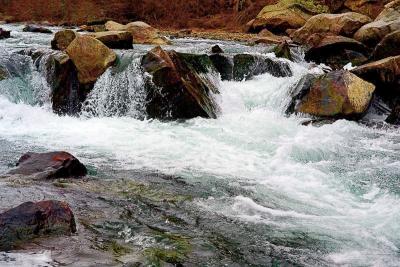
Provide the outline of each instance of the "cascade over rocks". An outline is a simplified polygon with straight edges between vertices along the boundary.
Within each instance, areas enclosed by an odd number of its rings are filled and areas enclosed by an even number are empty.
[[[308,38],[313,34],[340,35],[348,37],[352,37],[356,31],[366,24],[373,21],[367,16],[352,12],[340,14],[320,14],[312,17],[306,22],[304,26],[299,29],[290,35],[294,42],[302,43],[306,43]]]
[[[283,61],[277,60],[262,56],[247,54],[239,54],[234,56],[233,61],[234,61],[233,76],[234,80],[238,81],[247,80],[257,75],[268,73],[276,77],[288,77],[293,75],[290,67],[288,63]]]
[[[29,25],[26,26],[23,29],[23,31],[26,32],[41,33],[50,34],[52,33],[52,31],[46,28],[37,26]]]
[[[209,57],[217,71],[220,73],[222,81],[223,80],[233,80],[233,62],[232,58],[226,55],[217,53],[218,54],[213,54],[209,56]]]
[[[108,31],[104,32],[98,32],[91,34],[88,35],[100,41],[108,47],[112,49],[132,49],[133,47],[133,43],[132,41],[133,37],[131,32],[125,31]]]
[[[90,84],[96,82],[98,78],[107,70],[107,68],[113,65],[117,58],[115,52],[111,50],[101,42],[92,37],[88,36],[77,36],[71,44],[67,47],[66,52],[69,56],[73,62],[78,72],[78,79],[80,83],[85,84]]]
[[[305,24],[308,19],[317,14],[327,12],[329,7],[323,5],[317,4],[313,1],[305,0],[280,0],[277,4],[273,5],[269,5],[265,6],[257,16],[252,24],[252,31],[259,31],[265,28],[275,33],[284,33],[288,29],[296,29],[301,27]]]
[[[325,36],[326,35],[312,34],[307,41],[311,48],[308,49],[305,54],[305,59],[308,61],[313,61],[317,63],[324,63],[335,69],[340,69],[344,66],[350,62],[354,65],[360,65],[366,62],[367,60],[368,49],[361,43],[353,39],[347,37],[331,35]]]
[[[139,21],[129,23],[125,25],[113,21],[109,21],[105,24],[105,28],[109,31],[127,31],[131,33],[133,37],[133,43],[138,44],[145,44],[162,45],[171,44],[166,38],[159,35],[158,30],[147,24],[143,22]]]
[[[55,151],[57,152],[39,153],[35,153],[29,152],[23,155],[19,160],[16,168],[10,171],[9,174],[14,174],[34,176],[41,179],[68,178],[73,178],[85,176],[87,174],[87,170],[85,166],[76,158],[70,154],[66,152],[62,151]]]
[[[75,31],[67,29],[66,30],[62,30],[56,33],[52,41],[51,40],[51,45],[52,49],[59,50],[63,51],[67,49],[67,48],[71,43],[78,35]]]
[[[295,99],[297,99],[295,106],[291,106],[288,111],[293,108],[296,113],[304,113],[319,117],[358,119],[365,113],[369,106],[373,96],[375,89],[374,85],[363,80],[348,71],[342,70],[328,73],[317,78],[309,76],[304,80],[300,82],[294,90]]]
[[[48,200],[35,203],[31,202],[24,203],[19,206],[0,214],[0,250],[9,250],[14,249],[26,242],[38,237],[49,236],[69,235],[76,232],[76,225],[74,215],[70,207],[67,203],[53,200]]]
[[[375,20],[375,21],[367,24],[362,27],[355,33],[354,38],[370,47],[374,47],[388,34],[395,31],[400,30],[400,0],[396,0],[386,5],[384,9]]]
[[[274,52],[277,57],[281,58],[285,58],[289,60],[293,61],[293,57],[291,51],[290,46],[288,42],[285,41],[279,44],[274,48]]]
[[[141,64],[144,70],[152,76],[151,81],[147,80],[146,91],[147,89],[146,106],[147,113],[150,118],[167,119],[188,119],[196,117],[216,118],[219,111],[219,107],[212,94],[219,94],[218,89],[213,80],[209,75],[216,72],[216,71],[210,59],[207,55],[199,55],[180,53],[173,51],[166,51],[158,46],[146,54],[142,59]]]
[[[372,54],[371,58],[374,60],[378,60],[389,57],[394,56],[400,55],[400,30],[399,30],[385,36],[381,42],[376,46]]]

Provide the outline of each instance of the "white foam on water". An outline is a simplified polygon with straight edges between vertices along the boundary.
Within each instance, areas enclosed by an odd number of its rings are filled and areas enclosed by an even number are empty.
[[[5,267],[9,267],[7,266],[14,267],[49,267],[58,266],[51,260],[51,251],[46,251],[39,253],[8,253],[0,252],[0,266]]]

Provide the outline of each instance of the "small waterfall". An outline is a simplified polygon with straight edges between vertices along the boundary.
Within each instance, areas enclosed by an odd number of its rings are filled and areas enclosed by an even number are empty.
[[[119,58],[117,66],[109,69],[102,75],[96,83],[94,88],[83,105],[82,112],[82,116],[89,117],[96,117],[127,116],[138,118],[143,118],[145,109],[144,104],[145,99],[144,82],[145,77],[140,65],[141,56],[127,52],[118,56]]]
[[[0,81],[0,94],[7,97],[11,101],[15,103],[23,103],[31,105],[37,105],[42,106],[50,103],[50,94],[51,90],[46,78],[47,76],[46,63],[50,55],[47,51],[43,50],[36,51],[34,55],[32,51],[25,50],[18,53],[9,53],[5,52],[0,55],[0,63],[5,79]]]

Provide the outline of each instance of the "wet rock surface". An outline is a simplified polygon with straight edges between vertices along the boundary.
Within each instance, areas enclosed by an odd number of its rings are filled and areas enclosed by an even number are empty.
[[[74,216],[68,204],[64,202],[47,200],[49,201],[31,202],[27,202],[0,214],[0,250],[8,250],[17,248],[25,242],[43,236],[66,235],[76,232],[76,226]]]
[[[187,119],[197,117],[216,118],[219,111],[219,108],[212,94],[218,94],[219,92],[215,83],[209,75],[217,73],[210,59],[207,55],[199,55],[179,53],[172,51],[165,51],[160,47],[156,47],[143,57],[141,65],[146,72],[152,75],[151,81],[148,81],[147,88],[147,102],[146,106],[147,113],[151,118],[168,119]]]
[[[285,77],[292,76],[292,72],[288,63],[279,60],[273,59],[267,57],[248,54],[239,54],[234,56],[233,61],[234,61],[233,76],[234,80],[238,81],[247,80],[257,75],[268,73],[276,77]]]
[[[18,161],[16,169],[10,171],[9,174],[16,174],[34,176],[43,179],[65,178],[76,177],[81,177],[86,175],[87,171],[86,167],[76,158],[70,154],[66,152],[61,151],[59,152],[37,153],[29,152],[23,155]]]
[[[26,32],[40,33],[51,34],[52,32],[51,30],[44,27],[31,25],[28,25],[24,27],[23,31]]]

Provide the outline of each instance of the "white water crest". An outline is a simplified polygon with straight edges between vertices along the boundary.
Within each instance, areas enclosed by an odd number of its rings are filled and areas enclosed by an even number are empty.
[[[301,265],[400,266],[400,133],[398,129],[385,129],[369,128],[355,122],[341,120],[320,127],[302,126],[304,118],[288,117],[283,113],[290,100],[288,95],[291,87],[305,74],[319,69],[309,70],[307,63],[290,63],[294,76],[287,78],[277,78],[265,73],[247,82],[221,82],[219,99],[222,112],[217,120],[197,118],[183,122],[161,122],[157,120],[141,120],[136,118],[136,113],[141,107],[139,91],[143,82],[138,71],[138,62],[134,61],[117,74],[109,70],[100,78],[88,100],[84,115],[79,117],[57,116],[44,106],[13,100],[5,94],[0,96],[0,142],[5,141],[23,149],[66,150],[76,155],[85,163],[100,168],[110,168],[116,170],[154,170],[166,174],[180,176],[190,183],[208,186],[210,191],[216,191],[215,180],[237,189],[234,196],[217,192],[215,197],[195,200],[195,205],[198,209],[223,215],[253,228],[266,227],[267,240],[297,240],[301,256],[296,255],[289,259]],[[186,40],[178,44],[177,50],[192,51],[188,44],[198,48],[193,52],[203,52],[210,47],[210,42],[190,41]],[[236,52],[246,48],[237,44],[225,44],[225,50]],[[281,251],[290,251],[290,245],[280,245]],[[121,103],[125,105],[122,109],[113,109]],[[150,49],[144,46],[137,49]]]

